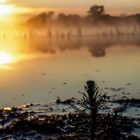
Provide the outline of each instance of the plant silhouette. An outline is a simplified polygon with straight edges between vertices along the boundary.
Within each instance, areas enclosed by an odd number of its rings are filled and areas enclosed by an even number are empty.
[[[91,116],[91,121],[90,119],[91,125],[91,140],[95,140],[96,136],[96,130],[98,126],[98,122],[97,118],[98,112],[98,108],[101,104],[103,100],[103,97],[99,91],[99,89],[95,82],[96,81],[92,81],[90,80],[86,82],[85,89],[86,93],[83,93],[82,102],[83,102],[83,106],[87,109],[89,109]]]

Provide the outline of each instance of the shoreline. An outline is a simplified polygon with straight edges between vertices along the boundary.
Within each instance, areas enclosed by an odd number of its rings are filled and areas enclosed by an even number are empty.
[[[75,139],[86,138],[90,137],[89,124],[88,125],[90,116],[88,110],[83,109],[80,102],[81,101],[74,98],[72,98],[65,100],[60,100],[58,103],[58,98],[55,103],[45,104],[31,104],[23,105],[22,107],[4,108],[0,110],[0,138],[3,139],[10,135],[14,140],[18,139],[22,137],[29,140],[32,136],[35,140],[41,139],[39,140],[48,139],[62,139],[60,138]],[[98,118],[102,120],[103,126],[101,126],[98,132],[99,140],[103,137],[118,137],[118,140],[122,138],[127,139],[136,133],[135,130],[140,131],[140,117],[132,116],[124,116],[126,111],[124,108],[129,107],[127,108],[134,107],[140,107],[140,102],[133,99],[127,99],[127,103],[123,98],[119,100],[113,101],[110,100],[101,106],[100,110],[99,108]],[[111,128],[112,132],[110,136],[107,130]],[[112,106],[115,102],[119,103],[119,106]],[[116,131],[112,129],[117,129],[118,134],[112,134],[116,132]],[[111,103],[109,107],[108,105],[109,101]],[[124,104],[125,101],[125,106]]]

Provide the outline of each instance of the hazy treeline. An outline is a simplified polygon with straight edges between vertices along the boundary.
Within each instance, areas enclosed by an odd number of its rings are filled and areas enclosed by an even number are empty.
[[[15,28],[5,28],[1,27],[0,38],[0,39],[11,38],[22,38],[26,39],[30,38],[31,39],[35,37],[50,37],[48,38],[55,37],[66,38],[70,38],[74,36],[78,37],[85,36],[115,36],[140,36],[140,12],[139,14],[123,16],[113,16],[109,14],[106,14],[106,12],[104,6],[100,5],[95,5],[90,7],[87,11],[87,12],[86,16],[81,16],[77,14],[68,14],[60,13],[57,15],[52,11],[44,12],[38,15],[35,15],[30,18],[25,22],[21,24]]]
[[[31,26],[45,25],[48,24],[49,26],[50,22],[52,24],[59,24],[67,26],[70,25],[76,25],[74,26],[81,24],[92,24],[90,25],[107,24],[113,25],[122,24],[127,24],[136,23],[140,24],[140,13],[138,14],[126,16],[125,15],[117,16],[112,16],[108,14],[106,14],[104,6],[101,6],[95,5],[91,7],[90,8],[88,11],[86,16],[81,16],[77,14],[71,14],[67,15],[63,13],[59,13],[56,17],[54,17],[55,13],[53,11],[45,12],[31,18],[27,21],[27,24]]]
[[[44,32],[44,36],[50,36],[48,37],[55,36],[59,36],[63,37],[66,36],[68,37],[76,35],[80,36],[83,35],[133,35],[140,35],[140,14],[131,15],[123,16],[113,16],[109,14],[106,14],[104,6],[95,5],[91,7],[90,7],[88,11],[86,16],[81,16],[77,14],[69,14],[67,15],[63,13],[60,13],[56,16],[54,12],[52,11],[45,12],[38,15],[32,17],[27,21],[25,26],[29,28],[30,30],[30,34],[31,36],[36,35],[34,34],[40,35],[39,33],[35,33],[36,30],[40,30],[43,29],[43,32],[40,33],[43,34]],[[99,28],[96,27],[101,27]]]

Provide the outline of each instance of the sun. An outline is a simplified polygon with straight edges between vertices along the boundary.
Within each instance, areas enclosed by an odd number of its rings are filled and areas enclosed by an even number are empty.
[[[7,1],[8,0],[0,0],[0,3],[3,3]]]
[[[0,15],[7,15],[12,13],[13,11],[13,6],[0,4]]]
[[[17,6],[13,4],[7,4],[9,3],[5,4],[7,3],[5,2],[9,0],[0,0],[0,19],[6,19],[13,16],[13,14],[26,13],[32,12],[32,8],[23,7],[21,6]]]
[[[0,65],[4,65],[12,63],[14,59],[12,55],[10,53],[6,52],[0,52]]]

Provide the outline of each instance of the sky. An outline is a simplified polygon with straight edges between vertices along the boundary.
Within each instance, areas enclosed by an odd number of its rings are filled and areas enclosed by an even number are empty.
[[[136,13],[140,12],[140,0],[0,0],[0,7],[1,5],[5,5],[11,7],[11,11],[17,13],[23,13],[34,12],[38,12],[50,10],[53,10],[57,12],[62,12],[71,13],[86,14],[90,6],[97,4],[98,5],[104,5],[105,7],[106,13],[117,14],[127,14]],[[0,13],[2,12],[1,7],[0,8]]]

